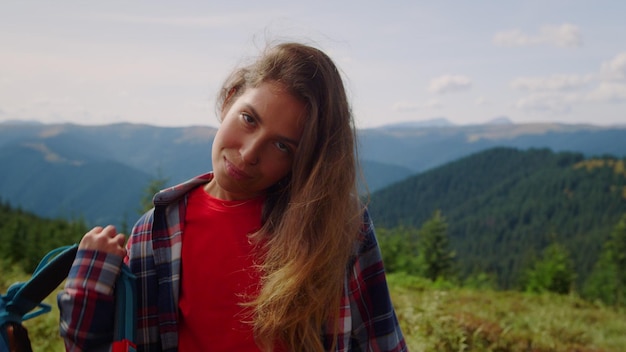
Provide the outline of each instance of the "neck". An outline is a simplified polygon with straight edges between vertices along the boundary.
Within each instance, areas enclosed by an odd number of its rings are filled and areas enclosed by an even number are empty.
[[[228,192],[222,189],[219,185],[215,179],[213,179],[203,187],[205,192],[214,198],[219,199],[225,201],[243,201],[253,199],[258,197],[263,194],[259,194],[241,193],[236,193]]]

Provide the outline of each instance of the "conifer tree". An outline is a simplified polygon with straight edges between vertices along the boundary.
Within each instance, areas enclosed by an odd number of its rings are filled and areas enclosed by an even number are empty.
[[[610,241],[606,241],[604,248],[591,273],[588,277],[584,284],[582,293],[584,298],[588,300],[598,300],[606,304],[612,305],[616,304],[616,282],[617,274],[610,251]]]
[[[563,246],[555,242],[546,248],[543,252],[542,258],[534,264],[532,268],[527,273],[525,290],[531,292],[543,292],[547,291],[562,294],[570,293],[575,277],[575,272],[568,252]]]
[[[435,281],[440,278],[449,279],[452,277],[455,254],[450,248],[447,230],[447,224],[439,209],[434,213],[433,217],[424,223],[419,232],[418,249],[419,249],[418,264],[422,275],[430,280]]]
[[[157,173],[157,177],[151,180],[144,190],[144,194],[141,200],[140,207],[137,212],[141,215],[153,207],[153,198],[156,193],[163,189],[169,180],[168,178],[164,177],[159,169]]]
[[[598,260],[594,266],[593,270],[585,282],[583,294],[586,299],[595,300],[599,300],[607,304],[614,305],[623,305],[626,294],[626,213],[615,226],[609,238],[605,243],[602,251]]]
[[[616,303],[618,306],[622,305],[626,289],[626,214],[624,214],[614,229],[611,236],[609,248],[611,261],[615,268],[616,278],[615,276],[616,299]]]
[[[390,273],[393,272],[403,272],[409,274],[419,274],[419,267],[417,261],[418,256],[417,241],[418,236],[417,229],[413,228],[400,226],[390,230],[383,228],[377,229],[377,235],[385,266],[385,270]]]

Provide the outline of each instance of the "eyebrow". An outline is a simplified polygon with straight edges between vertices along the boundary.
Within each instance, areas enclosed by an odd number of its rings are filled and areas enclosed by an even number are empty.
[[[251,112],[260,123],[261,124],[263,124],[263,119],[261,116],[252,105],[245,103],[247,104],[244,104],[245,108],[251,111]],[[285,136],[279,135],[278,134],[279,139],[283,140],[295,146],[299,146],[299,141],[293,139]]]

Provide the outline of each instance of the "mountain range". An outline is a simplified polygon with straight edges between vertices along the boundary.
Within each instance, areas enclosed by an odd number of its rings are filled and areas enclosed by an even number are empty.
[[[216,128],[204,126],[184,127],[163,127],[133,124],[117,124],[94,126],[70,124],[49,124],[6,122],[0,125],[0,200],[45,217],[82,218],[90,224],[120,223],[132,223],[139,213],[139,202],[151,180],[165,178],[169,186],[211,169],[211,144],[216,132]],[[589,125],[547,124],[512,124],[508,121],[500,120],[491,124],[458,126],[440,121],[433,125],[391,125],[358,131],[360,160],[369,191],[374,193],[407,178],[478,152],[500,146],[519,148],[548,148],[554,151],[574,151],[586,156],[610,154],[619,157],[626,155],[626,127],[605,127]]]

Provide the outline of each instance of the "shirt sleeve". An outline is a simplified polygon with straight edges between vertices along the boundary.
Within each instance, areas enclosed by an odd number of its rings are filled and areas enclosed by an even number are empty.
[[[63,291],[58,294],[57,301],[60,311],[60,334],[64,338],[66,350],[71,351],[110,351],[113,339],[114,317],[115,308],[114,301],[114,285],[121,268],[123,257],[97,251],[80,249],[77,253]]]
[[[364,223],[362,232],[362,237],[356,258],[352,267],[349,280],[349,291],[352,321],[352,329],[350,341],[351,351],[408,351],[389,293],[381,253],[376,238],[373,225],[366,210],[364,217]]]

